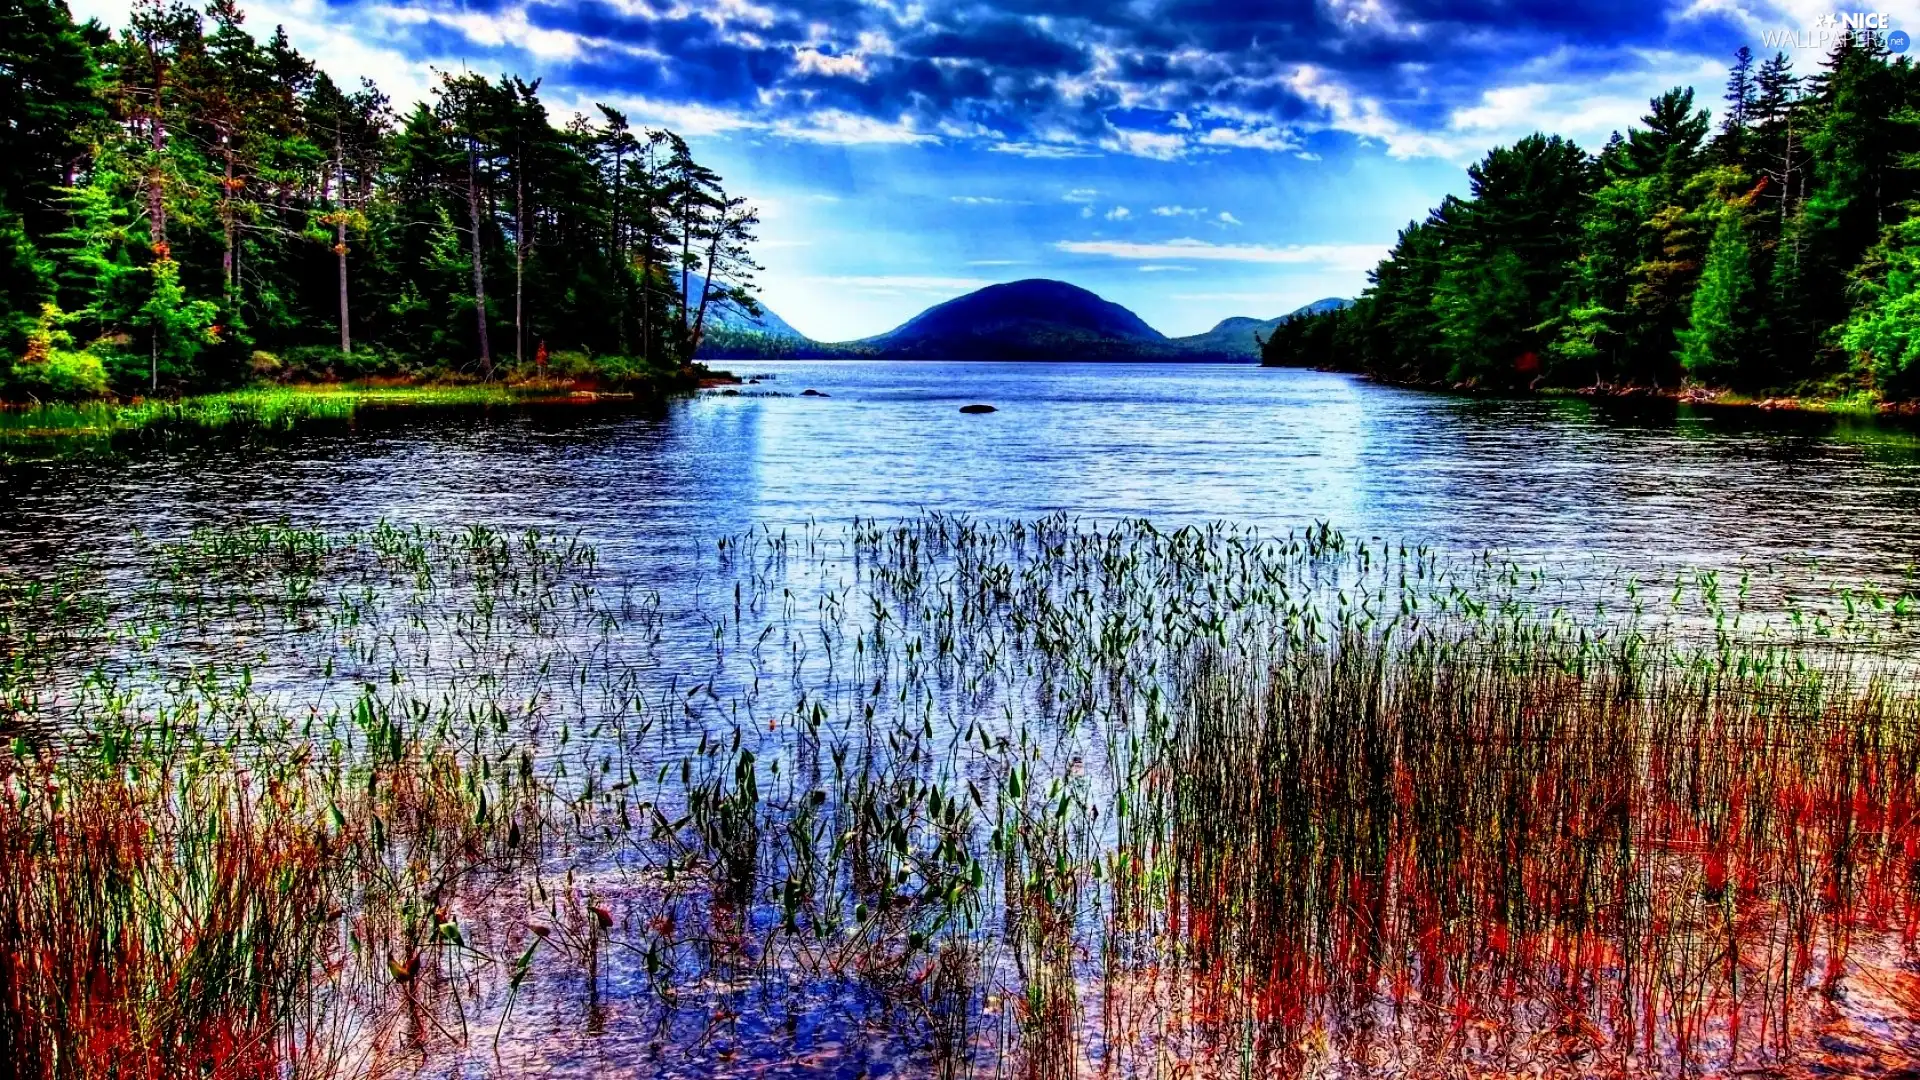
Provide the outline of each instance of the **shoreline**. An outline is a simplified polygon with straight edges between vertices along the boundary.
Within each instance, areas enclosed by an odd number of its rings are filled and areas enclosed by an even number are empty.
[[[1378,374],[1318,365],[1310,370],[1351,376],[1383,386],[1434,393],[1444,393],[1472,397],[1522,399],[1573,398],[1604,402],[1654,402],[1728,410],[1775,412],[1896,419],[1920,417],[1920,401],[1885,401],[1862,394],[1827,396],[1797,394],[1779,390],[1748,393],[1725,388],[1698,386],[1660,387],[1596,384],[1583,387],[1545,386],[1529,388],[1500,388],[1469,384],[1396,379]]]
[[[530,380],[516,383],[437,380],[381,379],[253,385],[225,391],[169,397],[135,396],[74,402],[0,402],[0,441],[21,443],[65,439],[95,439],[172,424],[214,429],[243,423],[265,427],[286,426],[304,419],[347,418],[364,408],[406,408],[581,405],[608,403],[650,404],[689,395],[710,387],[738,384],[742,380],[730,373],[702,368],[686,370],[675,377],[629,388],[611,388],[594,379]]]

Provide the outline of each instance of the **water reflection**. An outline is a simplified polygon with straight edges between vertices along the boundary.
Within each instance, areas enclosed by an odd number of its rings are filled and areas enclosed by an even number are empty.
[[[1753,564],[1806,554],[1835,575],[1897,577],[1920,546],[1920,443],[1902,426],[1825,416],[1702,410],[1643,403],[1457,398],[1400,391],[1329,374],[1229,366],[795,363],[757,365],[774,379],[750,389],[794,396],[706,397],[641,415],[574,408],[429,414],[369,411],[352,422],[272,435],[179,435],[161,442],[123,441],[120,454],[0,465],[0,548],[16,559],[118,547],[132,529],[173,536],[195,524],[281,517],[308,524],[358,528],[383,517],[418,522],[471,521],[580,531],[616,558],[642,562],[725,531],[937,510],[1003,519],[1059,512],[1105,521],[1137,515],[1168,523],[1229,519],[1280,532],[1327,520],[1356,534],[1394,536],[1456,550],[1498,549],[1545,561],[1589,558],[1672,567]],[[979,399],[1001,407],[993,416],[960,416],[957,405]]]

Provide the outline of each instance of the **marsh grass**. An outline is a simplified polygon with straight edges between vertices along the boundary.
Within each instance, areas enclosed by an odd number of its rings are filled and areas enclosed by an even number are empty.
[[[994,525],[931,518],[729,536],[686,556],[666,594],[609,573],[578,537],[393,526],[330,535],[282,525],[209,532],[149,546],[136,579],[70,566],[0,582],[0,721],[13,749],[1,771],[0,1048],[32,1075],[361,1075],[430,1068],[486,1073],[644,1061],[665,1075],[886,1063],[928,1075],[1649,1075],[1862,1068],[1867,1056],[1917,1053],[1898,996],[1871,997],[1872,980],[1901,980],[1920,921],[1920,722],[1907,594],[1855,585],[1784,609],[1743,580],[1698,573],[1601,592],[1501,562],[1349,539],[1326,527],[1280,539],[1232,528],[1085,527],[1063,519]]]
[[[388,387],[345,385],[275,386],[169,399],[146,398],[124,403],[106,402],[45,404],[21,408],[0,408],[0,446],[22,450],[37,447],[96,443],[122,433],[186,428],[191,429],[257,428],[280,431],[304,420],[349,418],[368,407],[471,407],[512,404],[543,395],[518,391],[499,385],[405,386]]]

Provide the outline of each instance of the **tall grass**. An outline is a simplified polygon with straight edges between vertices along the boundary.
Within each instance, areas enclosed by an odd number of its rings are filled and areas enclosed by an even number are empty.
[[[523,400],[529,395],[496,385],[384,387],[345,385],[275,386],[184,397],[139,399],[124,403],[101,402],[39,405],[23,408],[0,408],[0,448],[10,444],[18,448],[102,440],[119,433],[179,427],[212,429],[234,427],[285,429],[302,420],[348,418],[366,407],[436,407],[501,405]]]
[[[928,1075],[1646,1075],[1818,1068],[1851,1070],[1912,1050],[1899,980],[1920,921],[1920,722],[1909,596],[1856,584],[1784,606],[1806,583],[1700,574],[1598,590],[1497,561],[1351,540],[1328,528],[1277,539],[1238,529],[1090,528],[1062,519],[1000,525],[931,518],[728,536],[643,580],[615,574],[577,537],[381,525],[337,535],[280,526],[204,532],[152,547],[134,579],[73,568],[0,582],[0,727],[13,742],[0,800],[0,1048],[32,1075],[354,1075],[420,1068],[497,1072],[652,1060],[690,1071],[887,1064]]]

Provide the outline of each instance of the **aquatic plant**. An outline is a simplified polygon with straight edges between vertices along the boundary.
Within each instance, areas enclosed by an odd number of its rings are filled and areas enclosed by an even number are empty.
[[[147,542],[137,575],[72,565],[0,577],[0,725],[13,748],[1,770],[0,1050],[38,1076],[80,1075],[110,1045],[113,1075],[347,1075],[419,1064],[509,1072],[561,1061],[653,1059],[669,1075],[783,1061],[873,1060],[935,1075],[1270,1074],[1658,1075],[1721,1070],[1867,1067],[1873,1055],[1911,1053],[1894,984],[1920,925],[1920,702],[1911,661],[1913,598],[1889,586],[1703,572],[1597,590],[1539,570],[1315,530],[1280,538],[1236,528],[1091,527],[1061,518],[1001,524],[935,517],[724,536],[674,570],[692,583],[670,595],[609,573],[579,536],[378,524],[345,534],[266,524]]]

